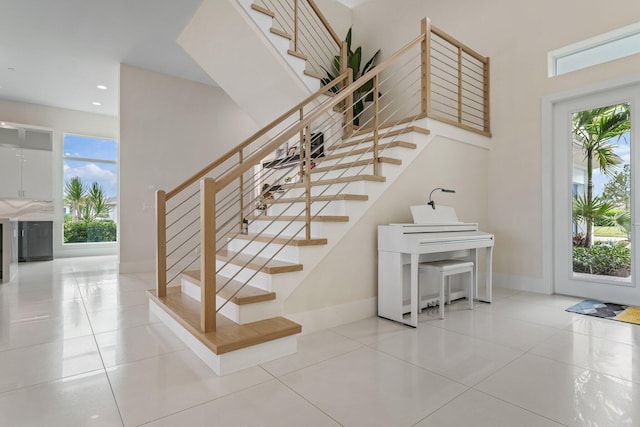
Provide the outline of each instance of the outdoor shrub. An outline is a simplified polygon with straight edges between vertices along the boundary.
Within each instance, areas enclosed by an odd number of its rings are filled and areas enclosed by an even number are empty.
[[[628,276],[630,271],[631,259],[631,251],[626,243],[621,242],[616,244],[600,243],[595,243],[591,248],[583,247],[573,247],[573,272],[613,276]]]
[[[75,222],[77,223],[69,222],[64,222],[64,243],[79,243],[87,241],[87,228],[85,222]]]
[[[87,223],[87,241],[92,242],[112,242],[116,240],[117,227],[115,221],[92,221]]]
[[[83,221],[75,223],[69,222],[64,222],[64,243],[70,243],[99,242],[109,242],[116,241],[117,226],[114,221]]]

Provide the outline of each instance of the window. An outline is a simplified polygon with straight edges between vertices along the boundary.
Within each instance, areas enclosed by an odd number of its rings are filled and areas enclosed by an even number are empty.
[[[553,51],[549,53],[549,77],[552,77],[622,58],[631,55],[640,53],[640,23],[632,25],[615,30]]]
[[[73,135],[65,135],[63,143],[64,228],[63,235],[65,244],[92,242],[115,242],[117,230],[118,180],[117,171],[117,141],[93,137]]]

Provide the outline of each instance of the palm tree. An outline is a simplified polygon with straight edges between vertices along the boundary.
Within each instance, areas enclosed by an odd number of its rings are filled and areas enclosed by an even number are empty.
[[[93,220],[97,218],[103,218],[107,217],[111,209],[111,208],[107,203],[107,198],[102,186],[96,182],[93,182],[88,192],[87,197],[87,206],[89,206],[91,211],[90,216],[90,220]]]
[[[85,202],[86,188],[79,177],[75,176],[66,181],[65,186],[65,196],[64,200],[66,205],[70,207],[72,216],[72,222],[78,222],[82,214],[82,207]]]
[[[622,160],[614,151],[614,145],[609,141],[615,137],[619,137],[630,130],[629,104],[618,105],[587,110],[574,114],[573,119],[573,134],[575,141],[579,143],[583,149],[587,166],[587,191],[584,207],[594,207],[593,184],[593,169],[595,161],[601,171],[607,175],[611,175]],[[585,238],[585,246],[590,248],[594,216],[590,214],[583,217],[586,223]]]

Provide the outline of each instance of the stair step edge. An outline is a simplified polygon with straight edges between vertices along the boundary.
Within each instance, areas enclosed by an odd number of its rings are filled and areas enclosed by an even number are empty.
[[[270,32],[274,34],[285,38],[289,40],[292,40],[293,37],[289,34],[284,31],[281,30],[274,27],[270,27]]]
[[[242,283],[234,280],[231,280],[225,287],[217,291],[217,295],[237,305],[244,305],[276,299],[276,293],[263,290],[247,284],[234,296],[235,291],[243,285]],[[199,287],[201,286],[200,277],[200,270],[190,270],[182,273],[183,276],[186,276],[189,282]],[[216,280],[216,284],[220,286],[228,280],[226,277],[221,276],[217,276]]]
[[[251,5],[251,9],[264,14],[271,17],[271,18],[275,18],[275,13],[268,9],[262,6],[255,3],[254,3],[252,4]]]
[[[280,237],[263,233],[259,234],[249,233],[232,233],[228,234],[228,238],[236,238],[244,240],[251,240],[264,243],[272,242],[271,243],[293,246],[314,246],[327,244],[328,240],[325,238],[313,238],[309,239],[297,237],[293,238],[287,237]],[[277,201],[272,203],[279,202]]]
[[[274,259],[270,259],[251,255],[244,255],[240,253],[224,250],[220,250],[216,256],[217,260],[230,263],[230,264],[247,268],[269,274],[278,274],[290,272],[303,271],[303,264],[291,263],[284,261]]]

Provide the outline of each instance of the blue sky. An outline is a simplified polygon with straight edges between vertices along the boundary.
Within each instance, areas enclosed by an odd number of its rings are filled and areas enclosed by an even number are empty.
[[[97,161],[87,161],[71,160],[65,158],[63,164],[63,170],[65,183],[69,179],[76,176],[80,177],[87,186],[94,182],[98,182],[104,189],[107,197],[117,197],[117,164]],[[113,162],[117,161],[117,141],[91,137],[72,135],[65,135],[64,140],[64,157],[71,157],[84,158],[111,161]]]

